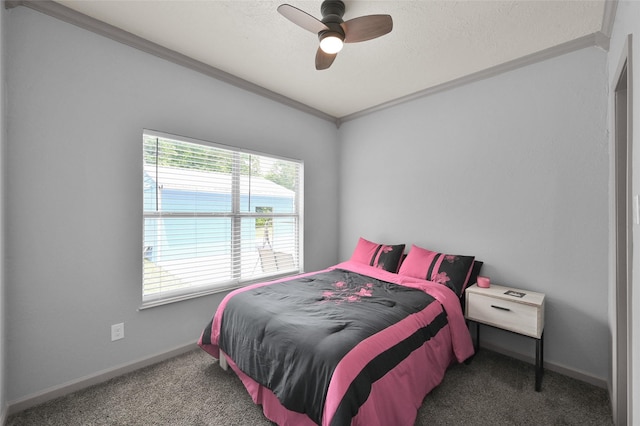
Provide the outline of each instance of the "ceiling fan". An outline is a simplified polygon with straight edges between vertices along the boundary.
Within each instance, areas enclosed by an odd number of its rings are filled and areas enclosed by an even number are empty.
[[[343,1],[337,0],[324,0],[321,6],[322,21],[307,13],[289,4],[282,4],[277,9],[283,16],[304,29],[317,34],[320,41],[320,45],[317,51],[315,61],[317,70],[323,70],[329,68],[342,48],[344,43],[356,43],[376,38],[391,32],[393,25],[391,15],[370,15],[354,18],[345,22],[342,18],[345,12],[345,5]]]

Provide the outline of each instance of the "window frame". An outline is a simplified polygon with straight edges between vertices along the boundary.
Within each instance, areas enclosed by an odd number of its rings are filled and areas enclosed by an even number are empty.
[[[277,161],[279,160],[297,164],[298,172],[298,183],[294,198],[294,208],[292,213],[286,213],[242,212],[240,200],[242,195],[240,185],[241,171],[238,165],[240,161],[233,161],[231,176],[231,212],[185,212],[147,211],[144,205],[145,201],[144,184],[141,192],[142,204],[142,218],[141,295],[142,301],[139,309],[144,309],[236,289],[256,283],[302,273],[304,268],[304,162],[300,160],[203,140],[168,133],[149,129],[143,129],[142,136],[142,182],[144,181],[145,155],[144,157],[145,141],[147,137],[170,140],[230,151],[238,158],[243,154],[262,157]],[[231,220],[231,275],[229,280],[211,285],[205,286],[191,286],[181,290],[173,290],[161,292],[153,296],[145,295],[145,223],[147,219],[172,218],[182,217],[194,218],[199,217],[207,218],[225,217]],[[272,222],[278,218],[292,218],[297,223],[295,243],[295,251],[298,257],[296,268],[282,272],[257,274],[260,276],[242,279],[241,275],[242,265],[241,259],[243,238],[242,233],[235,230],[242,230],[242,221],[247,218],[268,218]]]

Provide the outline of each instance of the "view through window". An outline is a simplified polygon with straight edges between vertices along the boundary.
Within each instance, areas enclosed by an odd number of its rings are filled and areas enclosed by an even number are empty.
[[[265,278],[298,272],[302,270],[300,250],[302,234],[302,184],[303,164],[298,161],[238,150],[230,147],[147,130],[143,134],[143,298],[143,306],[167,302],[240,286]]]

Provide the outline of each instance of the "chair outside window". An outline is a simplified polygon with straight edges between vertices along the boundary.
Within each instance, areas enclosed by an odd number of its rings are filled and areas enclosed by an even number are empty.
[[[291,270],[295,270],[295,265],[293,257],[290,253],[276,251],[271,248],[258,248],[262,270],[263,272],[268,273]]]

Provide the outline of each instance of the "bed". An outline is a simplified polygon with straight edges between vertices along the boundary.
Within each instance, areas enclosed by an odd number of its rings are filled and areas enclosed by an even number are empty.
[[[463,362],[473,355],[473,345],[462,313],[461,297],[478,264],[472,257],[445,255],[414,246],[404,259],[404,245],[377,244],[361,238],[351,259],[323,270],[244,287],[227,294],[202,333],[198,343],[209,354],[226,362],[239,377],[255,403],[261,405],[266,417],[279,425],[413,425],[419,408],[425,396],[441,382],[447,369],[452,363]]]

